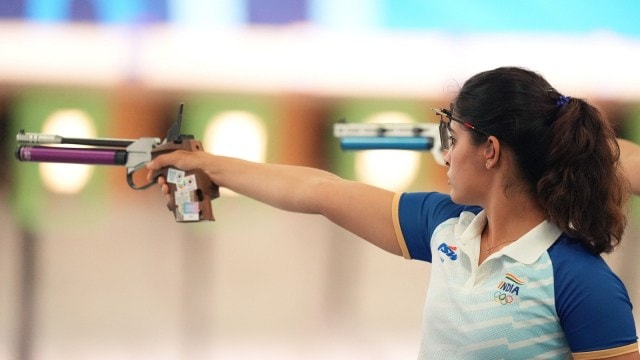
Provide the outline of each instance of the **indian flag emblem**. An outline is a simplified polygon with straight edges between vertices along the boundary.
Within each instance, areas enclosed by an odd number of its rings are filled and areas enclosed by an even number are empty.
[[[525,283],[525,282],[514,275],[510,273],[506,273],[505,276],[505,280],[507,280],[519,285],[524,285]]]

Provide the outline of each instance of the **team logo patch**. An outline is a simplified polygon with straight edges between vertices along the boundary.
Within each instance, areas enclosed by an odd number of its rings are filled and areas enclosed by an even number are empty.
[[[457,247],[453,246],[450,246],[445,243],[441,243],[438,247],[438,251],[442,253],[447,256],[447,257],[453,261],[457,260],[458,256],[457,251]]]
[[[494,301],[503,305],[507,305],[512,303],[517,299],[520,294],[521,288],[526,283],[520,279],[516,276],[510,273],[506,273],[504,278],[497,286],[497,290],[494,294]]]

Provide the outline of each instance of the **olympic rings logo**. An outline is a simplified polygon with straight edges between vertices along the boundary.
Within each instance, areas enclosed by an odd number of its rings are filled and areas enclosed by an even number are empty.
[[[496,291],[494,294],[494,301],[499,303],[503,305],[511,304],[514,300],[512,295],[507,295],[507,294],[500,291]]]

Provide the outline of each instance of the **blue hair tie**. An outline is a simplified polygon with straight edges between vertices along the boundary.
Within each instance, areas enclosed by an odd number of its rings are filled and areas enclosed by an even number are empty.
[[[556,106],[558,107],[562,107],[566,104],[568,103],[571,98],[570,96],[566,96],[560,95],[556,101]]]

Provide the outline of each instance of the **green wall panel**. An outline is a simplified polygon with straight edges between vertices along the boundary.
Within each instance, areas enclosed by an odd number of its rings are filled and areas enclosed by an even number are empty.
[[[44,186],[40,178],[38,163],[20,162],[12,158],[13,175],[12,204],[17,221],[28,228],[36,228],[42,224],[48,222],[52,223],[64,216],[64,212],[49,213],[48,209],[56,206],[49,203],[55,200],[67,202],[68,200],[84,209],[83,214],[88,217],[99,215],[101,200],[105,192],[106,181],[103,168],[97,165],[87,185],[79,194],[71,195],[53,195]],[[61,109],[76,109],[84,111],[93,121],[98,137],[106,137],[105,131],[108,118],[108,105],[103,94],[96,91],[56,89],[39,89],[20,92],[10,107],[10,113],[11,123],[10,132],[14,134],[23,129],[27,132],[41,132],[45,120],[54,112]],[[87,218],[79,219],[79,223]],[[56,134],[62,136],[66,134]]]

